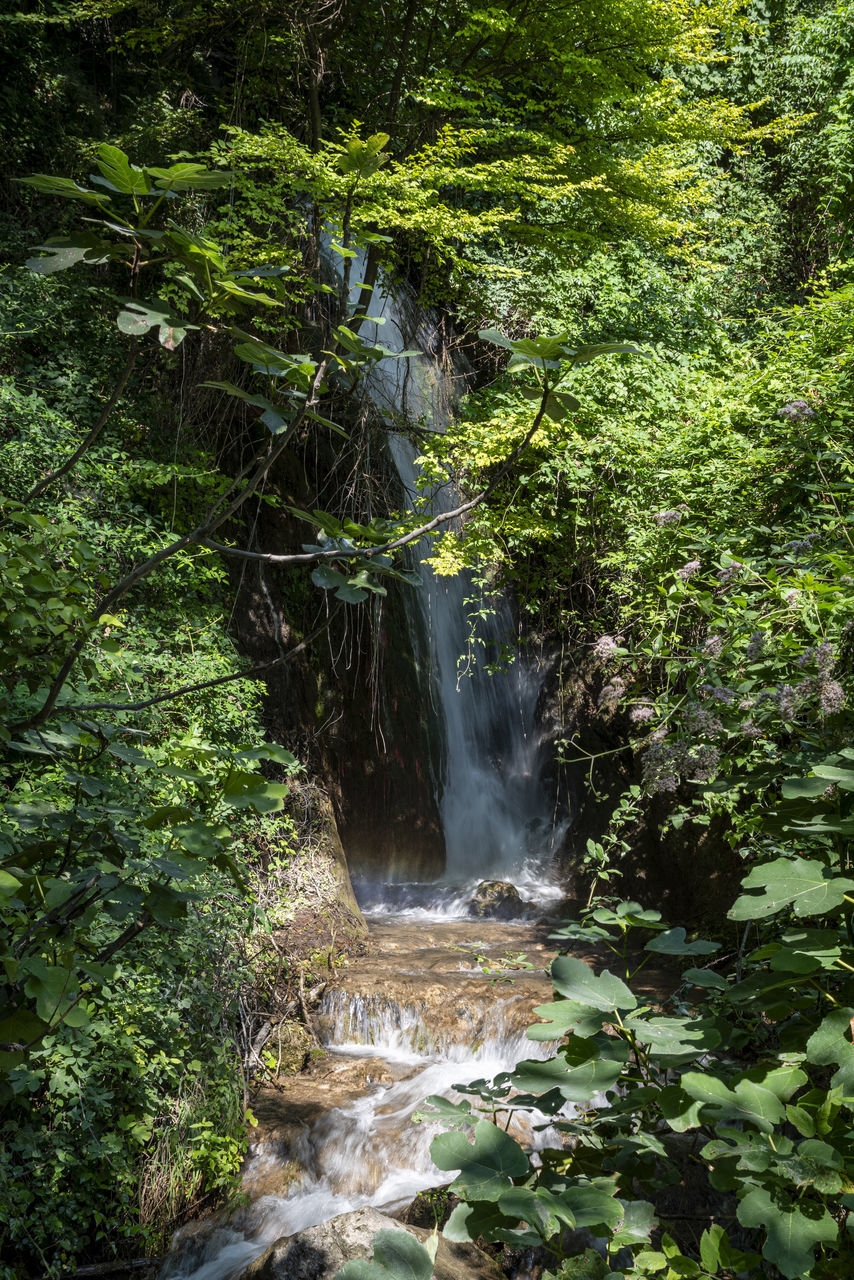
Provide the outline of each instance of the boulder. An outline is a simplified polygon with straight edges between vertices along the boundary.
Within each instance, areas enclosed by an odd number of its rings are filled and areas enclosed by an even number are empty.
[[[431,1233],[427,1229],[402,1224],[373,1208],[363,1208],[278,1240],[241,1273],[240,1280],[331,1280],[346,1261],[355,1258],[371,1259],[373,1253],[373,1239],[378,1230],[406,1230],[423,1244]],[[501,1271],[489,1256],[474,1245],[451,1243],[440,1236],[433,1276],[435,1280],[501,1280]]]
[[[526,915],[526,905],[515,886],[505,881],[492,880],[480,882],[471,901],[471,908],[476,916],[501,920],[517,919]]]

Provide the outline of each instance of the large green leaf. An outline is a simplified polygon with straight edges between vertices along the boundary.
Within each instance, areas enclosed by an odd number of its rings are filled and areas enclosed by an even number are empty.
[[[614,1010],[627,1011],[637,1007],[637,1000],[624,982],[606,970],[597,976],[583,961],[567,956],[558,956],[551,966],[552,980],[557,991],[567,999],[604,1012]]]
[[[124,194],[147,194],[151,186],[149,179],[144,170],[131,164],[124,152],[111,144],[101,144],[96,151],[96,164],[101,176],[92,175],[92,181],[113,191]]]
[[[428,1242],[429,1248],[424,1246],[411,1234],[404,1230],[379,1230],[374,1237],[374,1250],[372,1262],[365,1259],[350,1259],[336,1274],[334,1280],[430,1280],[435,1259],[437,1236]]]
[[[718,1123],[737,1120],[751,1124],[762,1131],[769,1132],[785,1118],[785,1110],[778,1091],[766,1085],[775,1083],[771,1079],[764,1084],[748,1079],[740,1079],[732,1089],[720,1077],[704,1072],[686,1072],[681,1078],[680,1084],[683,1091],[703,1107],[702,1116],[713,1123]],[[807,1078],[801,1071],[797,1076],[802,1083]]]
[[[511,1179],[526,1175],[531,1170],[528,1157],[518,1143],[502,1130],[488,1121],[482,1120],[474,1127],[472,1143],[462,1132],[441,1133],[431,1144],[431,1157],[438,1168],[444,1171],[460,1170],[451,1187],[455,1191],[464,1192],[469,1198],[496,1201],[511,1184]]]
[[[652,1057],[656,1059],[678,1059],[683,1060],[697,1057],[714,1049],[721,1043],[720,1033],[711,1020],[687,1016],[628,1016],[624,1020],[624,1027],[632,1032],[640,1043],[648,1046]]]
[[[842,952],[837,933],[832,930],[810,929],[803,929],[795,931],[789,931],[782,936],[779,949],[770,957],[770,968],[775,971],[793,973],[807,973],[834,967]]]
[[[42,256],[28,258],[25,264],[27,268],[39,274],[51,274],[70,268],[81,262],[91,265],[101,264],[115,257],[125,256],[122,252],[93,233],[83,232],[63,237],[52,237],[43,244],[34,247]]]
[[[569,1000],[563,1000],[535,1007],[533,1012],[546,1021],[529,1027],[526,1033],[527,1037],[533,1041],[542,1042],[559,1039],[569,1032],[585,1037],[594,1036],[608,1020],[608,1013],[591,1009],[588,1005]]]
[[[75,182],[69,179],[42,174],[37,174],[19,180],[22,184],[30,186],[42,194],[69,199],[77,199],[87,204],[101,206],[109,203],[109,197],[105,194],[81,187]]]
[[[574,1035],[556,1058],[544,1061],[534,1059],[518,1063],[513,1072],[505,1077],[517,1090],[536,1094],[555,1089],[567,1100],[579,1103],[589,1102],[595,1095],[612,1087],[619,1077],[630,1055],[629,1047],[625,1040],[602,1033],[591,1039]]]
[[[646,944],[645,951],[667,955],[705,955],[710,954],[720,949],[721,943],[707,940],[686,941],[686,931],[684,927],[676,927],[660,933]]]
[[[766,1188],[756,1188],[748,1193],[739,1204],[737,1212],[738,1219],[742,1226],[766,1230],[766,1238],[763,1248],[763,1256],[780,1270],[787,1280],[797,1280],[811,1273],[815,1260],[815,1249],[820,1244],[830,1245],[836,1242],[838,1230],[836,1223],[823,1205],[803,1200],[790,1202],[784,1207],[778,1204]]]
[[[854,1008],[835,1008],[824,1017],[820,1025],[807,1042],[806,1050],[808,1061],[820,1066],[836,1065],[838,1069],[831,1080],[831,1087],[842,1087],[849,1098],[854,1098],[854,1045],[849,1038],[854,1017]]]
[[[787,907],[792,907],[796,915],[803,916],[816,915],[836,909],[854,889],[854,880],[833,873],[816,860],[806,860],[795,856],[778,858],[771,862],[754,868],[742,882],[742,888],[761,892],[744,894],[738,898],[728,914],[730,918],[737,921],[763,918]]]

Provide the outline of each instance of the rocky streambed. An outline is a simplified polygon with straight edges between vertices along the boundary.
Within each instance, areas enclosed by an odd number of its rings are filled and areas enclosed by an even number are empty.
[[[430,1161],[429,1146],[439,1126],[412,1118],[430,1094],[456,1098],[454,1086],[494,1076],[522,1059],[549,1052],[524,1037],[535,1007],[551,998],[548,966],[555,949],[548,941],[549,923],[512,923],[470,919],[435,921],[386,918],[372,922],[370,954],[338,972],[327,985],[316,1018],[316,1033],[326,1052],[300,1074],[262,1091],[253,1105],[255,1119],[243,1181],[247,1203],[226,1215],[191,1224],[177,1234],[160,1280],[251,1280],[326,1280],[348,1256],[370,1256],[373,1231],[383,1224],[379,1212],[398,1213],[421,1191],[449,1180]],[[437,1266],[437,1275],[484,1276],[493,1272],[490,1260],[471,1247],[445,1245]],[[548,1131],[534,1132],[529,1119],[517,1136],[533,1147],[555,1141]],[[338,1247],[353,1234],[347,1253]]]

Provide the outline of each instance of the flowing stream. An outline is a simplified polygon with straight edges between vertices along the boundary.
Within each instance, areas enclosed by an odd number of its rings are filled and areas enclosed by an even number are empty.
[[[356,867],[356,890],[371,925],[372,952],[329,982],[315,1024],[327,1054],[280,1091],[262,1090],[243,1183],[250,1202],[233,1213],[190,1225],[177,1234],[160,1280],[234,1280],[277,1239],[365,1205],[401,1209],[420,1191],[449,1181],[431,1162],[429,1147],[438,1125],[412,1119],[429,1095],[458,1098],[455,1087],[511,1069],[522,1058],[547,1055],[548,1047],[525,1039],[535,1006],[549,999],[547,927],[534,924],[534,906],[513,923],[471,920],[472,892],[482,879],[509,879],[538,909],[561,894],[552,872],[556,844],[563,834],[545,778],[548,750],[536,718],[543,672],[515,649],[512,610],[500,596],[469,625],[470,600],[480,603],[471,577],[438,578],[423,565],[424,586],[412,594],[411,639],[424,685],[419,694],[435,709],[443,745],[437,800],[445,842],[445,875],[434,883],[359,883]],[[371,311],[384,325],[363,324],[362,336],[395,351],[417,348],[423,355],[380,361],[367,380],[367,393],[392,428],[389,447],[404,491],[411,501],[419,490],[416,450],[393,426],[400,414],[433,430],[444,430],[469,374],[464,362],[442,360],[439,323],[404,293],[393,293],[378,279]],[[535,1113],[515,1121],[517,1137],[533,1150],[557,1140],[545,1119]],[[451,511],[457,495],[446,485],[431,494],[433,511]],[[510,958],[525,953],[529,969]],[[510,662],[497,661],[510,647]],[[428,551],[416,547],[416,562]]]
[[[428,1121],[414,1124],[413,1116],[431,1094],[460,1100],[454,1086],[492,1078],[524,1058],[547,1056],[548,1047],[525,1039],[535,1006],[548,998],[551,988],[544,970],[549,955],[538,927],[462,921],[411,924],[397,921],[374,924],[373,951],[326,990],[316,1024],[328,1054],[282,1091],[264,1090],[254,1106],[258,1119],[243,1179],[250,1203],[230,1215],[192,1224],[177,1234],[160,1280],[233,1280],[275,1240],[369,1204],[392,1212],[405,1206],[420,1191],[449,1181],[431,1162],[429,1145],[441,1126]],[[515,1122],[510,1132],[534,1151],[559,1139],[535,1111]],[[533,970],[513,969],[500,978],[509,944],[525,951]]]

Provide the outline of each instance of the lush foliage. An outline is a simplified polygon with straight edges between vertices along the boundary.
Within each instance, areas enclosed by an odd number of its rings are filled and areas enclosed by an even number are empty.
[[[330,610],[382,598],[391,580],[418,581],[400,555],[430,513],[401,517],[374,502],[358,381],[391,351],[360,336],[380,271],[453,308],[462,324],[482,330],[480,373],[509,348],[511,374],[480,393],[426,466],[471,488],[466,527],[435,549],[440,569],[470,562],[513,583],[527,625],[582,652],[608,733],[633,747],[638,774],[589,850],[589,899],[632,875],[633,836],[643,827],[709,831],[748,860],[736,956],[690,972],[667,1010],[645,1010],[622,977],[593,977],[566,959],[554,971],[560,999],[537,1035],[572,1036],[552,1064],[530,1063],[483,1098],[490,1111],[536,1098],[544,1111],[612,1089],[612,1105],[571,1123],[576,1148],[537,1167],[489,1120],[479,1120],[474,1148],[452,1133],[436,1149],[467,1201],[450,1230],[554,1244],[559,1224],[601,1230],[618,1274],[714,1274],[756,1266],[819,1276],[845,1264],[849,1004],[850,670],[851,297],[845,289],[851,197],[851,12],[844,4],[802,4],[787,13],[651,0],[489,6],[390,0],[381,27],[358,3],[266,5],[50,0],[1,24],[8,182],[3,218],[0,551],[2,1083],[0,1246],[12,1274],[43,1274],[160,1243],[178,1218],[228,1189],[240,1160],[244,1103],[234,1014],[246,973],[240,942],[263,916],[251,893],[259,847],[292,839],[283,813],[298,765],[262,732],[260,674],[241,661],[228,635],[236,573],[252,563],[259,512],[284,509],[275,464],[298,457],[311,489],[340,495],[287,508],[314,540],[260,559],[296,574],[322,628]],[[679,1165],[681,1134],[699,1132],[716,1193],[736,1195],[740,1234],[710,1227],[694,1252],[678,1231],[650,1249],[651,1202]],[[650,955],[707,954],[647,911],[598,905],[582,936],[637,935]],[[303,647],[316,632],[287,596],[275,616]],[[365,1275],[393,1272],[400,1242],[383,1240]],[[565,757],[582,753],[567,725]],[[796,310],[757,314],[768,300]]]

